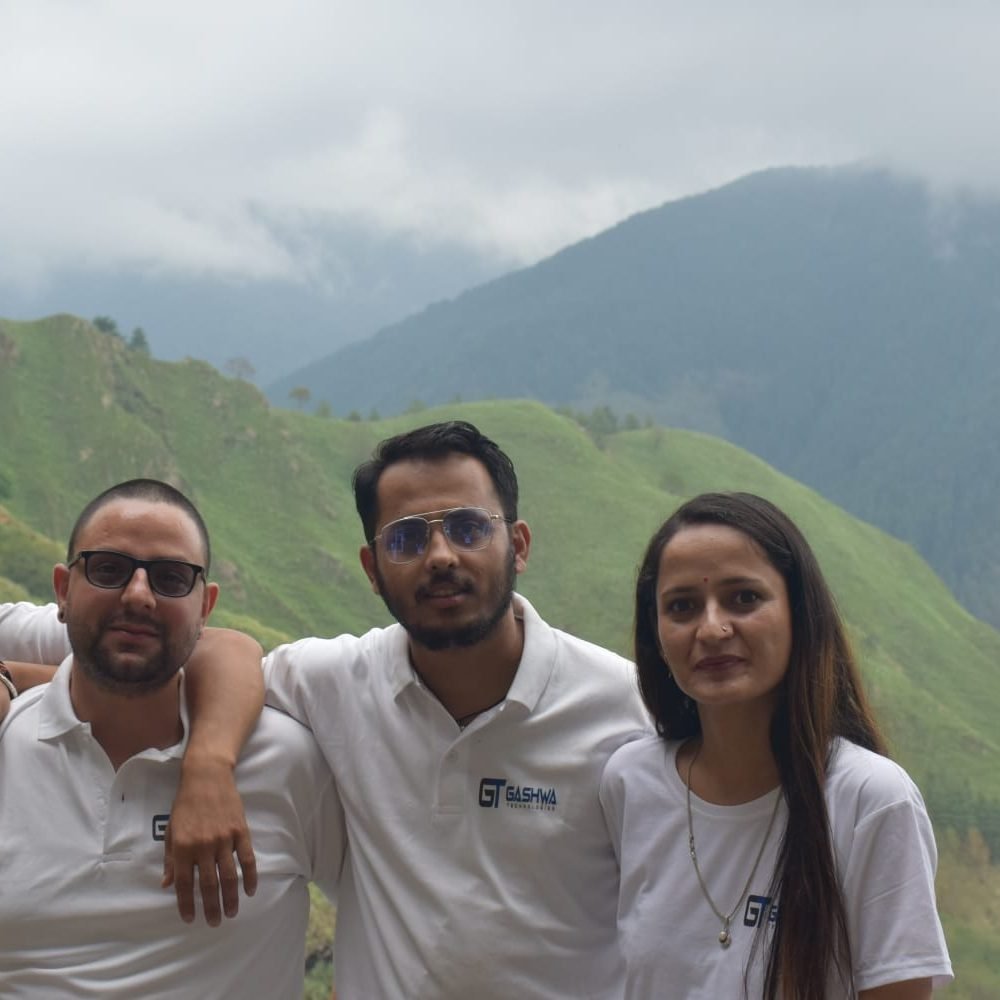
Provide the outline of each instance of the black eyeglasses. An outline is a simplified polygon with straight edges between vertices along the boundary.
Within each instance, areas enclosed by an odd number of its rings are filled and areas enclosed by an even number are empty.
[[[441,516],[412,515],[390,522],[372,540],[371,545],[380,542],[387,557],[392,563],[407,563],[421,557],[426,550],[432,524],[441,524],[443,533],[452,549],[467,551],[483,549],[490,543],[495,521],[508,521],[504,516],[479,507],[459,507],[437,512]]]
[[[199,574],[204,575],[204,567],[178,560],[164,559],[142,560],[120,552],[109,550],[88,550],[80,552],[68,565],[69,569],[82,559],[85,578],[95,587],[112,590],[126,588],[138,568],[145,570],[150,588],[155,593],[168,598],[180,598],[191,594]]]

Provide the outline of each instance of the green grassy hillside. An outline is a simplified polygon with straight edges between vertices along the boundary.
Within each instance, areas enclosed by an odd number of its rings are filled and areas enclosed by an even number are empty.
[[[599,406],[725,437],[918,548],[972,612],[1000,626],[1000,527],[994,499],[1000,490],[1000,341],[995,290],[1000,266],[1000,200],[968,194],[944,200],[913,179],[865,168],[774,168],[634,216],[537,263],[429,307],[288,376],[272,387],[272,399],[287,402],[290,388],[303,386],[338,413],[398,413],[418,398],[426,403],[521,396],[586,410]]]
[[[509,450],[522,482],[522,515],[534,529],[531,556],[519,587],[553,624],[627,652],[634,570],[649,534],[682,498],[707,489],[744,489],[764,494],[790,512],[813,542],[848,620],[869,686],[901,759],[925,790],[942,843],[942,908],[962,979],[951,995],[967,999],[1000,995],[999,911],[1000,799],[997,662],[1000,658],[1000,633],[967,614],[912,549],[865,524],[735,446],[700,434],[654,428],[614,434],[597,442],[575,423],[534,402],[494,402],[450,406],[374,423],[327,420],[269,408],[259,391],[195,361],[168,365],[130,351],[120,342],[69,316],[28,324],[0,323],[0,597],[46,597],[50,569],[82,504],[119,479],[143,474],[168,479],[184,489],[204,512],[214,539],[213,575],[224,587],[215,622],[247,628],[269,646],[285,637],[355,631],[388,621],[385,610],[370,591],[356,559],[361,536],[349,486],[350,472],[380,438],[416,424],[455,415],[472,420]]]

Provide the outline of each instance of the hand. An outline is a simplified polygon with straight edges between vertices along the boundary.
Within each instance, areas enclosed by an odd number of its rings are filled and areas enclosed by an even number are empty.
[[[190,760],[190,752],[182,768],[182,777],[167,829],[162,887],[174,886],[181,918],[189,923],[195,920],[195,868],[197,870],[204,915],[209,926],[219,926],[222,912],[229,918],[238,915],[239,879],[236,868],[237,861],[242,872],[244,890],[249,897],[255,893],[257,885],[256,862],[239,792],[236,787],[231,766],[221,761]]]

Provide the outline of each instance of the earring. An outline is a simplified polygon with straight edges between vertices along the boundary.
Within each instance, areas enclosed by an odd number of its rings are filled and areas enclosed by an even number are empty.
[[[63,607],[59,605],[57,612],[57,619],[61,622],[65,622],[65,613]]]

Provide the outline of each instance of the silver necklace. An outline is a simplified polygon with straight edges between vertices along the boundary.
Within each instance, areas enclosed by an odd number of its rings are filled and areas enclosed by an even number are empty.
[[[699,866],[696,852],[691,803],[691,771],[701,749],[700,744],[692,757],[687,769],[686,792],[687,815],[689,835],[689,851],[696,875],[702,892],[709,905],[722,924],[718,937],[718,942],[723,949],[728,948],[731,943],[730,927],[732,919],[742,902],[756,873],[774,824],[780,802],[782,797],[780,793],[776,796],[775,803],[770,819],[751,871],[732,910],[727,915],[719,911],[709,892]]]

